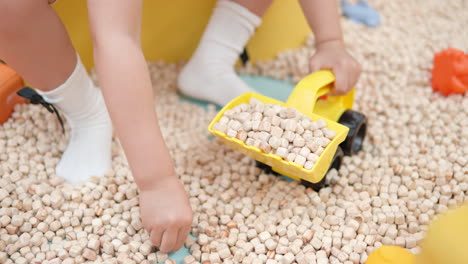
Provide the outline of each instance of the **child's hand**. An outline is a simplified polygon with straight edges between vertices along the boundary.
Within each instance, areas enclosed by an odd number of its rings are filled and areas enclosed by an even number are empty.
[[[344,43],[340,40],[336,40],[334,41],[328,41],[317,45],[316,49],[316,53],[312,56],[310,64],[310,71],[313,72],[323,69],[328,69],[332,70],[336,77],[334,90],[330,93],[333,95],[342,95],[348,93],[354,86],[357,82],[361,71],[361,65],[345,50]]]
[[[140,206],[143,225],[150,235],[151,242],[163,252],[176,251],[182,247],[190,231],[193,216],[191,207],[187,196],[183,186],[176,176],[174,176],[157,183],[155,187],[145,189],[140,191]]]

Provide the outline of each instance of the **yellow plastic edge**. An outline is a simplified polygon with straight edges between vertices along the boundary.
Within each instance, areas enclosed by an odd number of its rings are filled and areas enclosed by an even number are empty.
[[[290,107],[292,107],[307,115],[312,112],[317,115],[321,116],[333,121],[338,121],[345,110],[353,108],[355,88],[353,88],[348,94],[339,96],[328,96],[326,100],[316,100],[316,102],[311,101],[310,98],[319,98],[320,96],[328,94],[332,88],[335,80],[334,74],[328,70],[322,70],[313,73],[307,76],[300,81],[295,88],[288,99],[286,104]],[[311,87],[319,87],[317,88],[311,89]]]

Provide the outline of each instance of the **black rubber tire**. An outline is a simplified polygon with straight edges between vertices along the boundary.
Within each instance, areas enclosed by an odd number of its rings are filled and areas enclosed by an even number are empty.
[[[269,174],[280,175],[280,174],[274,171],[271,166],[268,165],[258,161],[256,161],[256,167],[260,168],[261,169],[266,173]]]
[[[334,168],[334,169],[338,170],[341,166],[344,155],[343,151],[339,146],[333,158],[330,166],[327,172]],[[312,183],[301,179],[301,183],[307,188],[311,188],[317,192],[322,188],[326,186],[326,178],[327,174],[325,174],[325,175],[320,181],[316,183]]]
[[[362,146],[366,135],[367,127],[367,118],[361,113],[352,110],[348,110],[343,113],[338,122],[343,125],[348,126],[349,130],[348,134],[344,142],[343,141],[340,145],[345,155],[353,155],[362,150]]]

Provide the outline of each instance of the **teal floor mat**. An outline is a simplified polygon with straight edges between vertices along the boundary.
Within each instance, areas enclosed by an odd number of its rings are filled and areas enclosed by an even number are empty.
[[[258,76],[254,76],[242,75],[241,78],[252,88],[257,92],[266,96],[268,96],[281,101],[286,101],[294,86],[291,82],[287,81],[282,81],[273,79],[268,77]],[[179,264],[183,264],[183,259],[189,254],[189,250],[183,246],[179,251],[170,253],[169,257],[174,260]],[[207,103],[202,101],[197,100],[183,96],[181,96],[181,100],[188,101],[195,104],[206,107]],[[291,179],[284,177],[286,181]]]
[[[294,88],[294,85],[290,81],[286,81],[278,80],[267,77],[260,76],[256,76],[242,75],[241,78],[251,87],[261,94],[285,102],[291,92]]]
[[[268,96],[281,101],[286,101],[289,95],[295,86],[289,81],[276,80],[268,77],[259,76],[241,75],[241,79],[242,79],[252,88],[257,92],[266,96]],[[187,101],[198,105],[204,107],[206,107],[208,103],[206,101],[202,101],[181,95],[180,96],[181,100]],[[216,107],[219,109],[222,107],[218,106]]]

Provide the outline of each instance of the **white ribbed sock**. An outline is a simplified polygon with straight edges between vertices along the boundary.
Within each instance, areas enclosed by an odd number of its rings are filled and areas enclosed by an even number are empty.
[[[73,72],[67,80],[63,84],[51,91],[45,92],[38,91],[43,97],[48,102],[55,105],[66,118],[71,128],[71,132],[68,145],[59,163],[56,168],[56,174],[73,183],[85,181],[92,176],[102,177],[111,167],[111,156],[112,124],[107,111],[101,91],[95,87],[80,59],[78,55],[78,62]]]
[[[201,40],[195,52],[188,63],[182,70],[178,78],[178,85],[181,93],[191,97],[212,102],[222,106],[234,98],[252,90],[239,78],[234,69],[234,65],[239,57],[245,46],[257,27],[261,22],[261,18],[257,16],[244,7],[234,2],[226,0],[220,0],[215,8]]]

